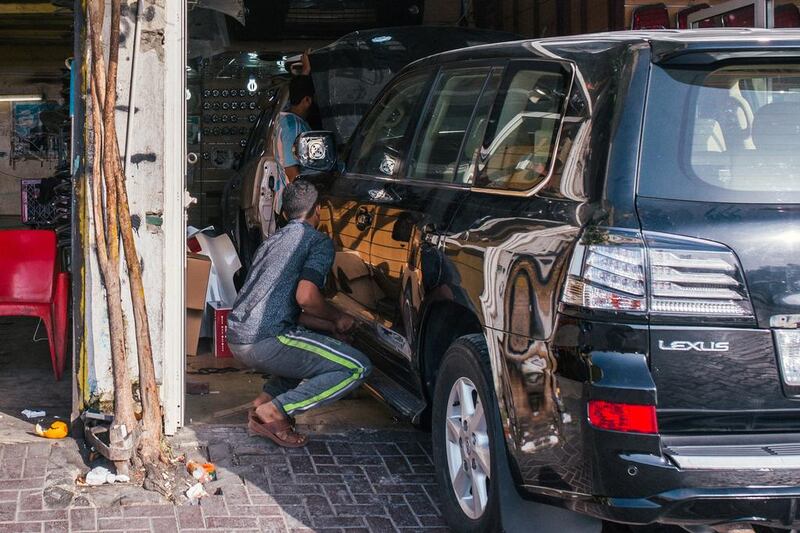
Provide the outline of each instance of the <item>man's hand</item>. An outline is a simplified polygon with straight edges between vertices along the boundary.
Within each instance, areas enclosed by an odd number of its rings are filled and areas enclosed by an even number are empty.
[[[311,52],[311,48],[307,48],[304,52],[302,56],[302,66],[301,75],[311,75],[311,65],[309,56]]]
[[[349,315],[342,313],[340,317],[335,321],[336,332],[343,335],[347,334],[351,332],[355,326],[355,320]]]

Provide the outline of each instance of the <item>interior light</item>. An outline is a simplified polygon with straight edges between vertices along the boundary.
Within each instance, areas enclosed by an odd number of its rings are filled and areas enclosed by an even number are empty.
[[[257,91],[258,87],[255,77],[250,77],[246,87],[249,92],[254,93]]]
[[[192,98],[192,94],[190,90],[190,89],[187,88],[186,91],[186,99],[187,101],[191,99]]]
[[[392,40],[392,37],[388,35],[384,35],[380,36],[372,37],[371,41],[374,43],[378,44],[386,42]]]
[[[0,95],[0,102],[35,102],[44,100],[42,95]]]
[[[258,59],[258,53],[254,52],[248,52],[248,57],[253,60]]]

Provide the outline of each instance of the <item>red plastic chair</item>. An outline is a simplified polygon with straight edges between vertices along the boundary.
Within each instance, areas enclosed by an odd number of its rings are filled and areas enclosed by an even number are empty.
[[[0,235],[0,316],[31,316],[40,318],[44,324],[48,336],[52,365],[56,379],[60,380],[66,364],[69,275],[58,271],[56,260],[57,256],[56,237],[55,232],[48,230],[1,230]]]

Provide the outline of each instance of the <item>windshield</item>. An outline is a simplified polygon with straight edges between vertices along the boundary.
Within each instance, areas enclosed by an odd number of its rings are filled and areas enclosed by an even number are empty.
[[[648,95],[639,178],[639,194],[652,197],[710,202],[743,203],[797,203],[800,199],[800,64],[746,65],[736,64],[714,69],[666,68],[654,66]]]

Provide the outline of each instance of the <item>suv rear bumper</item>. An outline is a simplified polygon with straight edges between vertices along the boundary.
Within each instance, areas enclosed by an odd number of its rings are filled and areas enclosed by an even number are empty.
[[[740,522],[755,523],[777,527],[797,527],[800,523],[798,508],[800,504],[800,487],[782,488],[714,489],[677,489],[646,498],[636,499],[611,498],[603,500],[597,500],[576,506],[576,510],[604,519],[635,524],[663,523],[688,525],[693,524],[724,524]]]
[[[555,497],[559,504],[598,518],[630,523],[710,524],[740,522],[754,522],[783,527],[800,524],[800,432],[791,431],[791,424],[761,427],[759,431],[715,431],[700,424],[672,433],[672,426],[661,434],[627,433],[597,429],[588,422],[587,403],[593,399],[633,404],[658,405],[664,395],[656,385],[647,355],[651,350],[649,328],[645,325],[634,326],[561,316],[551,348],[553,359],[558,361],[558,388],[561,392],[559,407],[567,416],[546,455],[537,450],[530,454],[522,453],[519,444],[512,454],[511,468],[515,471],[518,487],[535,499]],[[797,408],[783,411],[787,419],[797,419]],[[546,474],[559,473],[556,485]],[[557,467],[568,462],[575,467],[571,470]]]

